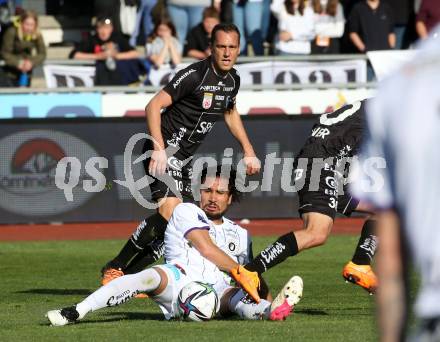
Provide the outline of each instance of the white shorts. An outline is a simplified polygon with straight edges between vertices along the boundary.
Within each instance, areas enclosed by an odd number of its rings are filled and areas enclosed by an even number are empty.
[[[177,306],[177,302],[178,296],[182,288],[187,284],[192,281],[185,273],[185,272],[181,267],[171,264],[163,264],[152,267],[160,269],[167,274],[168,282],[166,288],[158,295],[150,297],[158,304],[164,315],[167,320],[172,318],[179,317],[179,312]]]

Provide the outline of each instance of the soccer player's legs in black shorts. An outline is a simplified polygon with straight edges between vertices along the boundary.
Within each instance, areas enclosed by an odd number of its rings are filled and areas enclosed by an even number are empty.
[[[334,166],[326,163],[315,169],[311,168],[311,161],[305,169],[295,169],[295,186],[297,187],[299,200],[299,212],[304,223],[303,229],[288,233],[282,236],[274,243],[266,248],[245,267],[250,270],[262,273],[280,263],[290,256],[293,256],[305,249],[316,247],[325,243],[331,230],[336,213],[339,213],[348,216],[358,208],[359,202],[349,195],[348,190],[340,173],[334,170]]]
[[[152,202],[161,203],[165,199],[164,203],[172,205],[159,206],[156,213],[142,220],[129,239],[116,257],[109,261],[102,269],[102,282],[105,283],[122,274],[130,274],[138,272],[159,259],[163,253],[163,242],[164,234],[168,221],[171,216],[173,208],[180,202],[192,202],[193,198],[191,188],[191,183],[192,169],[190,164],[185,164],[185,161],[175,156],[170,156],[168,159],[166,174],[156,177],[149,173],[149,164],[152,158],[148,158],[143,161],[144,170],[147,176],[151,177],[150,189]],[[153,148],[151,141],[146,140],[142,152],[150,155]]]
[[[304,186],[298,191],[299,203],[299,212],[301,217],[307,213],[318,213],[327,216],[333,220],[337,213],[347,216],[350,216],[360,203],[348,193],[347,185],[343,184],[344,180],[337,176],[337,172],[334,171],[333,167],[327,165],[327,167],[321,170],[321,173],[318,181],[317,178],[314,185],[313,182],[313,178],[309,173],[305,175]]]

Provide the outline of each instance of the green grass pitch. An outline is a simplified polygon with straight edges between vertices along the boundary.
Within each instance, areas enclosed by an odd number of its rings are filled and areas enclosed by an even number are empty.
[[[0,243],[0,341],[134,341],[138,340],[153,341],[172,341],[176,340],[201,341],[377,341],[377,330],[375,324],[374,297],[357,286],[345,283],[340,274],[343,266],[351,257],[357,242],[357,236],[331,236],[325,246],[306,251],[271,270],[264,275],[275,296],[289,276],[296,274],[304,279],[304,293],[302,301],[296,306],[294,313],[285,322],[243,321],[238,319],[216,320],[202,323],[165,321],[156,305],[148,299],[135,299],[118,307],[104,309],[90,314],[78,324],[62,327],[50,327],[44,316],[46,311],[71,305],[81,300],[98,286],[100,267],[119,250],[124,241],[77,241]],[[258,251],[275,239],[256,237],[254,241],[254,252]]]

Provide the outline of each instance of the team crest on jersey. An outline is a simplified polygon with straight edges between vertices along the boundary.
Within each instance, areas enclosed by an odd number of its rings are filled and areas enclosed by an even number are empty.
[[[202,103],[202,107],[205,109],[209,109],[211,107],[213,98],[213,93],[205,92],[204,95]]]

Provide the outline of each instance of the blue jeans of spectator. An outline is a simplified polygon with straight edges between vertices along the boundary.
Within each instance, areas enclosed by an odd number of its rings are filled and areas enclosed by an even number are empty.
[[[395,49],[402,49],[403,47],[406,30],[406,26],[404,25],[396,25],[394,28],[394,32],[396,36],[396,44]]]
[[[367,62],[367,82],[371,82],[376,81],[376,77],[373,66],[372,66],[370,62]]]
[[[141,2],[137,13],[135,27],[134,31],[131,37],[129,42],[131,46],[136,46],[138,36],[140,32],[141,25],[142,25],[144,36],[143,42],[144,44],[146,39],[153,30],[154,26],[153,21],[151,16],[151,12],[153,8],[156,4],[158,0],[141,0]]]
[[[263,41],[267,41],[268,37],[269,27],[270,23],[271,9],[270,11],[271,0],[263,0],[263,8],[262,19],[261,28]]]
[[[176,28],[177,33],[177,37],[180,43],[184,46],[185,44],[187,34],[191,28],[199,24],[202,20],[202,15],[204,8],[203,6],[180,6],[168,4],[167,8],[172,21]]]
[[[249,39],[252,45],[255,55],[263,55],[263,40],[261,27],[263,11],[263,2],[247,2],[243,5],[234,4],[233,9],[234,24],[238,27],[241,35],[241,53],[247,53],[247,38]]]

